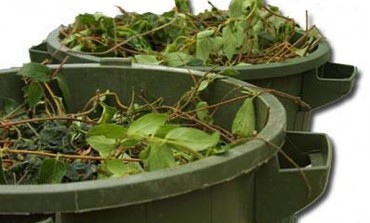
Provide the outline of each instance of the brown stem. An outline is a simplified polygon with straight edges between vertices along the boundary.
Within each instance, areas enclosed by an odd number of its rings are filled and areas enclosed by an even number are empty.
[[[286,20],[289,21],[293,21],[293,19],[286,17],[282,15],[278,14],[274,12],[264,5],[263,8],[264,9],[273,15]]]
[[[261,93],[270,93],[282,98],[286,99],[306,109],[311,109],[311,106],[305,102],[299,97],[291,95],[287,93],[282,92],[277,90],[264,88],[257,88],[262,91],[259,92]]]
[[[58,67],[53,73],[51,76],[53,78],[55,78],[59,72],[60,72],[64,65],[68,60],[70,57],[71,56],[66,56],[62,61]]]
[[[12,122],[6,122],[1,124],[0,127],[1,128],[2,128],[19,125],[36,122],[50,121],[53,120],[61,120],[74,121],[85,122],[89,124],[97,124],[94,122],[89,121],[85,120],[82,120],[77,118],[69,117],[49,117],[45,118],[36,118],[23,120]]]
[[[40,151],[20,150],[16,150],[5,148],[1,149],[0,148],[0,152],[4,153],[21,154],[26,154],[42,156],[59,158],[74,159],[93,160],[99,160],[97,161],[105,160],[109,160],[109,159],[101,157],[94,156],[76,155],[66,154],[62,154],[58,153],[58,154],[46,152],[44,151]],[[141,162],[141,160],[140,159],[128,158],[124,158],[123,161],[130,162]]]
[[[53,102],[56,107],[57,111],[57,115],[63,115],[64,113],[62,108],[58,100],[56,100],[57,96],[54,94],[49,85],[45,82],[43,82],[43,85],[47,91],[51,98]]]

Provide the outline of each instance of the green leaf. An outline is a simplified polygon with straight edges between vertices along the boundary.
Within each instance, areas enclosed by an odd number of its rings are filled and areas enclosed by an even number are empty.
[[[176,67],[185,65],[192,60],[192,56],[191,56],[188,54],[181,52],[176,52],[172,53],[168,53],[164,55],[165,62],[166,62],[168,66],[171,66]]]
[[[240,73],[238,70],[232,68],[232,67],[228,67],[219,72],[220,76],[221,75],[229,76],[241,74]]]
[[[204,90],[208,87],[210,82],[207,80],[202,80],[199,84],[198,89],[197,87],[197,92],[200,92]]]
[[[255,119],[255,110],[253,101],[253,97],[245,99],[245,100],[242,105],[239,109],[233,121],[232,128],[232,133],[243,137],[248,137],[253,136],[255,129],[256,120]]]
[[[81,27],[84,26],[96,26],[98,24],[97,21],[96,16],[92,14],[84,13],[86,14],[81,14],[77,16],[75,20],[76,20],[77,25]]]
[[[163,125],[158,128],[155,135],[156,137],[163,138],[168,134],[168,132],[172,131],[174,129],[181,127],[180,125],[168,124],[164,125]]]
[[[27,93],[26,91],[27,100],[29,107],[34,108],[36,105],[42,98],[44,94],[43,90],[40,84],[36,82],[32,82],[26,87]]]
[[[213,123],[213,120],[209,113],[208,108],[208,103],[204,101],[201,101],[197,103],[196,108],[196,113],[199,120],[206,123],[211,124]]]
[[[149,113],[132,122],[128,129],[128,135],[137,135],[137,134],[146,136],[153,135],[155,134],[159,127],[160,127],[165,124],[166,120],[167,122],[168,116],[165,114],[153,113]]]
[[[116,148],[116,140],[111,138],[108,138],[102,135],[96,135],[98,136],[93,136],[89,137],[86,139],[92,148],[99,152],[99,153],[103,158],[107,158],[110,157],[110,156]]]
[[[213,45],[212,37],[210,37],[214,34],[214,30],[205,30],[203,31],[202,31],[197,34],[196,51],[196,58],[203,60],[204,63],[206,63],[209,58],[209,56],[213,50],[214,46]]]
[[[14,111],[19,105],[19,103],[13,99],[12,98],[4,97],[0,97],[0,115],[6,115]]]
[[[2,161],[2,156],[0,153],[0,185],[2,185],[7,184],[3,168]]]
[[[307,51],[307,48],[309,47],[304,47],[306,48],[300,49],[296,48],[294,49],[296,54],[296,55],[300,55],[298,56],[303,57]]]
[[[209,30],[204,30],[198,33],[197,34],[197,38],[200,39],[211,37],[214,33],[214,30],[212,29],[207,29]]]
[[[59,75],[56,78],[58,86],[61,91],[63,99],[66,101],[68,101],[70,98],[70,94],[68,86],[64,77]]]
[[[151,143],[149,150],[147,150],[146,158],[147,159],[143,160],[145,169],[148,171],[152,171],[171,167],[176,166],[176,162],[172,150],[167,144],[153,143],[152,145]]]
[[[219,133],[214,133],[210,135],[198,129],[185,127],[181,127],[173,130],[168,133],[165,138],[166,139],[168,143],[176,145],[176,146],[183,147],[197,151],[201,151],[213,146],[217,145],[220,139],[220,137]]]
[[[155,55],[135,55],[134,58],[137,63],[144,64],[153,65],[157,65],[161,63],[161,61],[159,61]]]
[[[124,148],[131,148],[136,146],[139,142],[139,141],[134,139],[126,138],[127,139],[122,139],[124,140],[120,141],[120,146],[122,146]]]
[[[40,169],[40,174],[38,182],[40,184],[54,184],[61,183],[64,176],[67,172],[67,168],[66,164],[62,161],[55,159],[46,158],[42,163]]]
[[[239,22],[235,22],[227,25],[222,31],[223,52],[228,59],[231,60],[235,54],[239,53],[239,49],[242,45],[244,41],[245,36],[244,28],[244,24]]]
[[[106,163],[106,169],[111,173],[110,177],[113,178],[122,177],[134,174],[141,172],[138,166],[134,164],[128,163],[128,164],[123,162],[122,160],[108,160]]]
[[[29,78],[33,81],[40,82],[46,82],[50,80],[50,76],[51,70],[46,66],[38,63],[32,62],[31,63],[25,64],[23,66],[18,73],[18,75]]]
[[[175,0],[175,4],[177,9],[178,9],[179,12],[186,13],[190,13],[190,14],[192,13],[192,9],[190,0]]]
[[[100,125],[96,125],[89,130],[88,135],[89,137],[94,136],[103,136],[107,138],[114,139],[122,139],[126,137],[127,132],[127,128],[124,127],[116,124],[98,124]]]
[[[237,18],[239,17],[248,15],[251,11],[254,5],[255,4],[256,4],[258,0],[232,0],[229,5],[228,13],[231,18]]]
[[[98,121],[99,124],[103,124],[111,122],[112,119],[115,114],[116,114],[117,110],[115,107],[113,107],[109,106],[102,102],[98,103],[103,107],[103,110],[101,115]]]

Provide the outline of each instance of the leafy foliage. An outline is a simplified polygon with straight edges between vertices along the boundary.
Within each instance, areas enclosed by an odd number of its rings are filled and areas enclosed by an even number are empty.
[[[236,115],[233,125],[232,132],[213,124],[213,117],[207,101],[202,100],[201,95],[213,82],[216,78],[214,74],[208,74],[198,80],[193,87],[183,95],[174,106],[165,105],[162,100],[155,99],[152,103],[145,99],[143,105],[132,103],[127,106],[123,104],[115,93],[108,90],[103,93],[99,92],[89,100],[84,109],[78,113],[69,114],[64,111],[64,99],[70,97],[68,85],[60,75],[52,73],[48,66],[32,63],[24,66],[19,73],[23,78],[25,83],[24,92],[24,103],[18,104],[9,98],[1,98],[0,103],[1,107],[0,112],[0,184],[50,184],[109,178],[123,177],[147,171],[153,171],[166,168],[171,168],[213,155],[223,154],[228,151],[231,144],[250,136],[249,130],[254,127],[254,114],[250,104],[252,94],[245,95],[246,100]],[[92,21],[92,17],[81,17],[81,24]],[[115,104],[110,103],[109,97],[114,97]],[[170,53],[174,58],[182,54]],[[220,102],[215,108],[224,104]],[[183,61],[172,59],[178,63]]]
[[[67,171],[67,168],[65,163],[56,159],[45,159],[42,163],[40,169],[39,185],[40,184],[52,184],[61,183],[63,178]]]
[[[256,64],[282,61],[295,57],[302,57],[315,50],[322,37],[315,27],[305,30],[301,29],[293,19],[283,16],[277,7],[265,4],[264,0],[232,0],[227,11],[223,11],[212,6],[212,10],[207,10],[196,15],[191,14],[191,5],[189,0],[174,0],[177,8],[159,15],[148,13],[140,14],[132,12],[127,12],[120,8],[122,14],[114,18],[107,17],[100,13],[92,14],[82,14],[77,16],[75,22],[62,30],[60,35],[61,43],[73,50],[87,52],[101,56],[132,57],[137,63],[150,64],[160,64],[170,66],[212,66],[216,65],[227,66],[241,64]]]
[[[255,108],[253,102],[253,98],[249,98],[244,101],[244,102],[236,114],[236,115],[233,121],[232,129],[232,133],[238,135],[242,137],[252,137],[255,131]]]

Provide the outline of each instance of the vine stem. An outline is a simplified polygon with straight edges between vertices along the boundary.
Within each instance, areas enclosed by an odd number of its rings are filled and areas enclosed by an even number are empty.
[[[99,160],[97,161],[107,160],[111,160],[106,158],[95,156],[76,155],[56,153],[51,153],[43,151],[39,151],[21,150],[17,150],[6,148],[2,148],[4,149],[0,149],[0,153],[6,154],[8,153],[25,155],[25,154],[41,156],[60,158],[73,159],[93,160]],[[128,158],[124,158],[123,161],[130,162],[141,162],[141,160],[140,159]]]
[[[12,126],[20,125],[29,123],[38,122],[48,121],[55,120],[59,120],[76,121],[83,122],[91,124],[96,124],[96,123],[92,121],[82,120],[77,118],[67,117],[48,117],[44,118],[36,118],[23,120],[12,122],[3,122],[0,124],[0,128],[4,128]]]

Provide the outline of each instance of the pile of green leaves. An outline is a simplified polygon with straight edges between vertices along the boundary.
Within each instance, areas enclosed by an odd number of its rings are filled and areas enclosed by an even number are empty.
[[[172,106],[163,104],[163,100],[159,98],[151,102],[143,97],[143,104],[134,103],[134,99],[129,105],[124,105],[116,93],[107,91],[103,92],[98,91],[86,104],[80,112],[71,114],[66,112],[65,101],[71,100],[67,85],[62,76],[58,74],[58,69],[53,72],[46,66],[35,63],[30,63],[23,66],[18,74],[25,81],[24,94],[24,100],[21,104],[9,98],[0,97],[0,184],[37,184],[75,182],[88,180],[121,177],[166,168],[174,167],[207,157],[226,153],[233,145],[254,136],[255,132],[255,119],[253,101],[255,93],[249,91],[240,99],[245,100],[236,114],[231,131],[214,124],[211,106],[201,99],[201,94],[215,79],[215,75],[207,74],[202,78]],[[220,103],[212,106],[215,110],[224,103]]]
[[[61,42],[73,51],[82,52],[99,56],[131,57],[136,62],[146,64],[159,64],[171,66],[212,66],[216,65],[229,66],[240,64],[257,64],[281,61],[291,58],[304,56],[314,50],[322,38],[315,26],[305,30],[301,29],[293,19],[284,17],[277,7],[265,4],[264,0],[231,0],[228,11],[223,11],[213,6],[211,10],[207,10],[197,15],[192,14],[189,0],[175,0],[176,8],[160,15],[149,13],[140,14],[128,12],[119,7],[122,14],[114,18],[108,17],[100,13],[94,14],[82,14],[77,17],[74,23],[62,29],[60,34]]]

